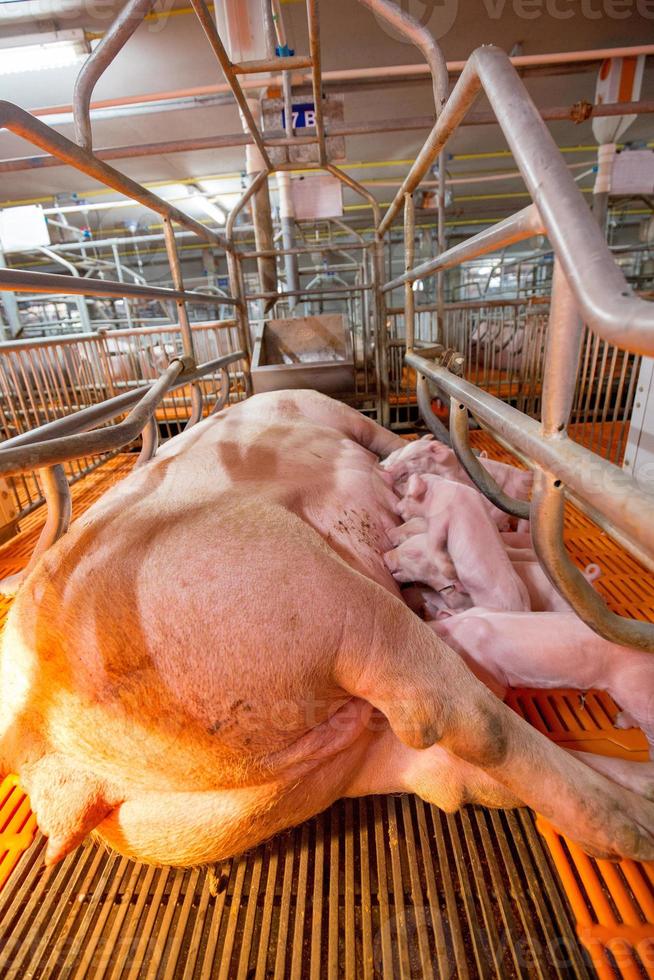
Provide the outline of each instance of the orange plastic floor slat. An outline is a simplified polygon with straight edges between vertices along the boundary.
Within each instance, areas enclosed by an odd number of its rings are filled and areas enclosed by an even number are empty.
[[[608,980],[618,975],[630,980],[646,976],[654,980],[654,862],[640,864],[626,860],[616,864],[594,860],[561,835],[547,822],[539,818],[538,827],[547,844],[576,919],[579,939],[589,952],[599,977]],[[508,703],[548,737],[566,747],[643,761],[647,758],[647,742],[639,730],[617,730],[613,724],[618,708],[605,692],[552,691],[514,689]],[[600,582],[604,596],[617,613],[654,619],[654,583],[640,564],[618,547],[583,514],[569,507],[566,517],[566,540],[572,556],[582,565],[595,560],[604,570]],[[0,785],[0,888],[24,851],[29,847],[37,827],[28,801],[12,775]],[[80,514],[132,468],[135,457],[126,454],[115,457],[72,487],[74,515]],[[39,510],[21,522],[21,535],[0,548],[0,577],[16,572],[26,564],[43,522],[43,515]],[[477,449],[486,449],[491,457],[515,464],[515,459],[484,432],[474,432],[471,441]],[[0,597],[0,627],[3,623],[11,601]]]

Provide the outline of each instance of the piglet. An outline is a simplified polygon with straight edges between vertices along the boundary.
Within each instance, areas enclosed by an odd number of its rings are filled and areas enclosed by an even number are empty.
[[[459,462],[454,452],[430,436],[426,436],[392,452],[381,465],[393,479],[396,491],[402,494],[411,475],[435,474],[477,489]],[[506,493],[517,499],[527,500],[531,491],[532,473],[482,456],[480,460],[485,469],[489,472]],[[485,506],[500,530],[509,530],[511,526],[511,517],[484,497]]]
[[[460,608],[472,605],[483,605],[489,608],[523,610],[530,608],[528,591],[507,556],[496,526],[489,516],[480,494],[470,487],[433,475],[421,476],[414,474],[409,479],[404,498],[398,502],[397,509],[406,526],[419,519],[426,521],[426,528],[419,533],[407,536],[399,545],[384,555],[384,561],[396,580],[402,582],[422,582],[441,594],[450,608]]]

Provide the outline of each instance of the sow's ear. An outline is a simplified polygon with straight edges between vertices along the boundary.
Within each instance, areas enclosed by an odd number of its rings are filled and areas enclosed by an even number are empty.
[[[20,774],[21,782],[28,794],[39,828],[48,838],[45,856],[45,866],[51,866],[61,860],[76,847],[110,812],[121,800],[112,797],[105,783],[87,771],[81,770],[61,754],[51,753],[36,762],[22,768]]]

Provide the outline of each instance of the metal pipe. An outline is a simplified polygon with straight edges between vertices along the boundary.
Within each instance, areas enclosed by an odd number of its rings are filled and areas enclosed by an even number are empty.
[[[8,447],[6,442],[0,449],[0,472],[6,475],[13,475],[55,465],[82,456],[99,454],[122,448],[138,436],[173,382],[181,375],[185,368],[183,359],[174,359],[158,380],[148,387],[145,393],[139,392],[139,400],[124,421],[112,426],[86,432],[77,432],[70,435],[52,438],[41,442],[33,441],[26,445]],[[38,429],[29,434],[38,433]]]
[[[70,415],[59,418],[4,441],[0,447],[0,452],[8,451],[15,448],[28,446],[59,437],[63,437],[86,431],[122,415],[142,398],[144,392],[149,391],[156,382],[151,382],[120,394],[80,410]],[[196,369],[179,376],[178,380],[169,386],[168,393],[186,386],[189,382],[224,369],[229,365],[245,358],[245,352],[240,350],[199,365]]]
[[[437,226],[438,230],[438,253],[441,257],[446,250],[445,229],[445,189],[446,185],[445,154],[442,150],[438,159],[439,173]],[[444,271],[442,267],[437,273],[437,296],[439,331],[437,339],[444,335],[444,305],[445,301],[444,284]]]
[[[325,166],[327,162],[327,154],[325,138],[322,98],[320,35],[318,0],[307,0],[306,4],[310,53],[312,64],[312,83],[315,117],[315,125],[319,148],[319,161],[321,166]]]
[[[278,56],[264,59],[254,60],[239,63],[235,62],[231,64],[235,74],[248,74],[274,72],[278,72],[281,68],[285,71],[293,71],[306,68],[311,68],[312,64],[311,57],[296,55],[294,56],[286,56],[282,59]]]
[[[141,467],[151,460],[155,456],[159,442],[159,431],[155,416],[151,416],[145,426],[142,432],[142,446],[137,460],[134,466],[135,469]]]
[[[205,241],[224,246],[224,239],[118,171],[98,159],[91,153],[66,138],[12,103],[2,100],[0,104],[0,125],[52,154],[60,160],[159,214],[172,220],[196,234]]]
[[[432,435],[446,446],[451,447],[451,438],[447,428],[442,422],[434,413],[431,407],[431,396],[427,379],[421,374],[417,374],[416,383],[416,394],[418,407],[420,414]]]
[[[405,283],[429,276],[440,269],[447,269],[469,260],[534,236],[543,233],[543,225],[536,206],[532,204],[521,211],[462,242],[393,279],[382,286],[384,292],[391,291]]]
[[[413,195],[405,194],[404,214],[405,272],[409,272],[413,266],[415,255],[415,213]],[[404,299],[405,341],[407,350],[412,350],[415,345],[415,297],[411,282],[405,282]]]
[[[286,291],[282,294],[276,293],[262,293],[246,294],[247,301],[253,300],[278,299],[290,296],[320,296],[327,297],[333,294],[349,294],[353,292],[362,292],[366,290],[374,290],[374,284],[370,283],[356,284],[342,286],[336,286],[321,290],[299,289],[292,292]]]
[[[469,420],[467,408],[458,399],[451,397],[450,402],[450,434],[452,447],[459,461],[470,478],[483,495],[504,512],[521,519],[530,519],[530,502],[509,497],[475,455],[469,443]]]
[[[588,209],[553,140],[506,54],[497,48],[490,46],[476,50],[471,56],[452,95],[380,225],[380,234],[387,230],[406,193],[414,190],[482,87],[487,96],[540,214],[549,238],[565,272],[585,320],[594,332],[620,348],[644,354],[654,354],[654,316],[651,305],[634,294],[621,271],[612,260],[602,234]],[[524,139],[524,132],[531,134],[529,140]]]
[[[86,150],[92,151],[92,131],[90,117],[90,102],[96,83],[146,16],[154,0],[128,0],[108,29],[91,55],[87,58],[76,79],[73,96],[73,111],[76,142]]]
[[[514,56],[510,59],[515,68],[532,69],[554,65],[587,64],[603,61],[608,58],[646,56],[654,56],[654,44],[596,49],[558,53]],[[429,67],[419,63],[405,65],[389,65],[365,68],[337,69],[322,73],[323,83],[335,84],[339,82],[384,80],[393,86],[399,78],[423,76],[429,73]],[[96,101],[91,108],[96,109],[127,106],[132,104],[153,103],[184,97],[196,98],[230,91],[228,84],[202,86]],[[37,107],[30,110],[36,116],[58,115],[72,112],[72,105],[56,105],[55,106]],[[451,61],[446,64],[449,74],[459,74],[465,66],[466,61]],[[243,81],[243,88],[259,88],[261,83],[255,79]],[[307,75],[298,81],[310,83],[311,77]],[[278,76],[273,83],[280,85],[281,81]]]
[[[608,609],[603,599],[587,581],[568,555],[563,542],[565,493],[560,479],[552,472],[535,470],[531,509],[531,532],[535,551],[549,579],[572,606],[579,617],[593,630],[612,642],[654,653],[654,624],[622,617]]]
[[[421,51],[427,62],[432,79],[436,115],[438,118],[447,98],[449,81],[447,64],[440,48],[430,31],[415,18],[394,3],[384,0],[360,0],[360,2],[410,41]]]
[[[267,169],[271,169],[271,163],[263,139],[251,112],[246,98],[226,50],[219,36],[210,13],[204,0],[190,0],[209,43],[231,88],[248,131],[259,151]]]
[[[287,250],[283,248],[268,251],[263,253],[256,250],[252,251],[244,251],[239,254],[241,259],[254,259],[261,256],[268,257],[275,257],[279,255],[285,255],[289,252],[295,255],[305,255],[312,252],[323,253],[334,251],[334,245],[316,245],[309,243],[307,245],[293,248],[292,250]],[[366,249],[372,246],[374,242],[364,241],[361,243],[347,243],[348,250]]]
[[[406,362],[418,372],[431,379],[450,396],[458,399],[485,425],[497,433],[542,468],[553,473],[584,501],[604,512],[608,520],[625,534],[625,542],[634,541],[640,554],[642,550],[654,557],[654,501],[651,494],[647,493],[623,470],[566,437],[555,440],[543,440],[540,424],[505,402],[413,352],[406,355]]]
[[[253,145],[253,139],[246,133],[234,133],[203,137],[169,140],[150,143],[111,147],[97,149],[94,154],[97,159],[105,161],[182,153]],[[379,133],[402,132],[431,129],[434,124],[434,116],[382,119],[367,123],[334,123],[330,125],[330,136],[375,135]],[[588,103],[589,109],[584,108],[584,118],[629,114],[645,114],[654,113],[654,101],[641,101],[633,103],[618,103],[593,106]],[[41,155],[8,159],[0,162],[0,173],[52,167],[62,165],[56,157]],[[579,105],[568,107],[541,108],[537,111],[545,121],[579,120]],[[459,126],[487,125],[496,124],[495,113],[473,113],[462,120]],[[291,141],[279,130],[262,132],[267,147],[289,146]],[[309,136],[301,137],[296,136],[293,141],[296,145],[317,142],[317,137]]]
[[[75,276],[80,277],[80,272],[74,264],[49,248],[44,246],[39,246],[38,250],[53,261],[62,265],[66,268]],[[90,331],[90,320],[88,310],[84,296],[78,296],[76,303],[80,317],[80,325],[84,331]]]
[[[103,327],[96,332],[68,334],[11,341],[0,343],[0,357],[11,352],[53,346],[64,346],[95,341],[109,335]],[[160,325],[148,327],[138,327],[111,329],[110,334],[112,339],[127,337],[168,334],[179,330],[179,325],[165,322]],[[192,331],[199,331],[217,329],[228,329],[238,325],[238,321],[235,319],[193,322]]]
[[[33,292],[47,294],[104,296],[109,297],[160,298],[164,300],[209,303],[213,305],[219,300],[221,304],[238,305],[238,300],[231,297],[221,297],[197,292],[181,291],[165,287],[147,286],[80,277],[78,282],[71,276],[33,272],[6,268],[0,270],[0,290],[12,290],[18,292]]]
[[[17,573],[0,580],[0,593],[7,595],[14,594],[23,580],[28,576],[41,556],[69,529],[72,513],[72,503],[70,489],[63,466],[59,464],[52,467],[41,469],[38,474],[47,508],[46,520],[26,567]]]
[[[553,272],[551,300],[543,376],[541,420],[543,435],[545,439],[556,439],[567,429],[575,393],[584,329],[572,292],[559,261],[555,259]]]
[[[164,219],[164,232],[167,255],[171,272],[174,289],[181,296],[184,292],[184,285],[179,258],[176,245],[173,226],[169,220]],[[182,338],[184,354],[195,361],[194,342],[184,299],[179,297],[176,301],[178,321]]]

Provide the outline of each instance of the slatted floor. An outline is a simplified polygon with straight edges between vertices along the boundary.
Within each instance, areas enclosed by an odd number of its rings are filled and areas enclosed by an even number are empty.
[[[409,796],[342,801],[309,823],[217,868],[186,871],[150,868],[122,858],[89,841],[54,870],[42,870],[43,838],[36,832],[26,797],[10,776],[0,787],[0,886],[0,978],[226,978],[447,978],[654,977],[654,866],[623,862],[617,865],[590,860],[551,828],[527,812],[493,812],[471,807],[451,817]],[[617,709],[605,694],[515,691],[511,705],[553,738],[569,746],[645,759],[645,742],[639,732],[619,732],[611,725]],[[643,570],[581,515],[571,511],[568,522],[568,544],[580,562],[597,561],[604,569],[601,587],[616,610],[654,617],[654,585]],[[120,455],[74,487],[74,512],[79,514],[132,465],[132,458]],[[0,576],[13,573],[25,563],[38,532],[41,516],[35,513],[25,523],[20,539],[0,549]],[[510,458],[481,432],[474,439],[496,457]]]

